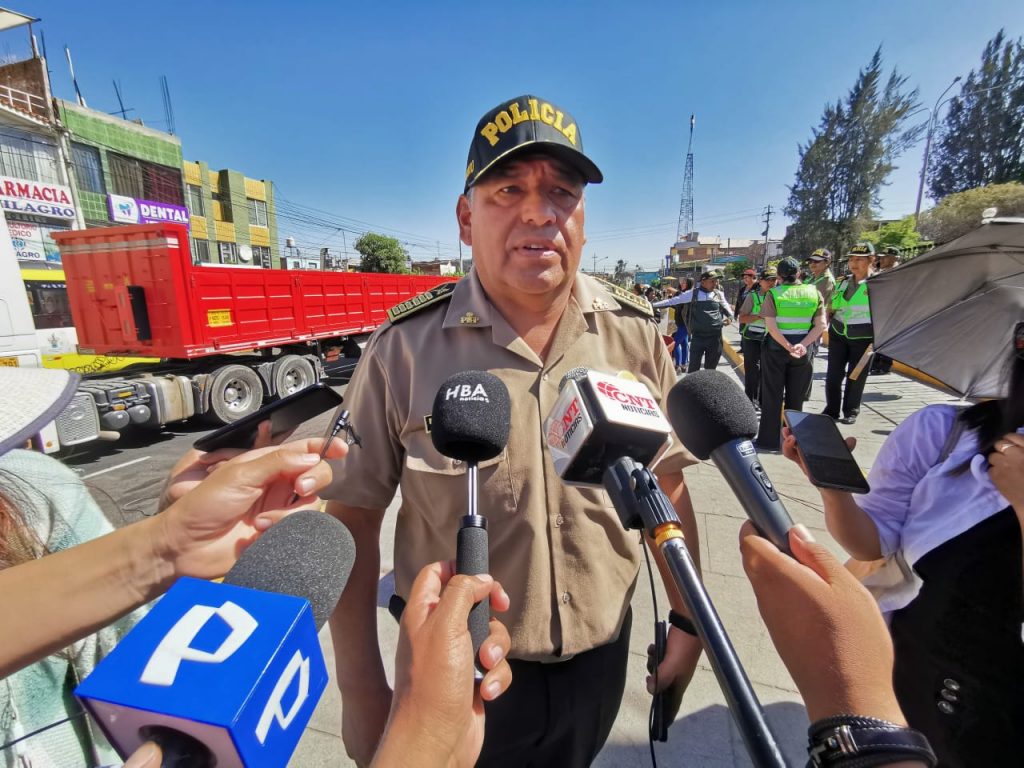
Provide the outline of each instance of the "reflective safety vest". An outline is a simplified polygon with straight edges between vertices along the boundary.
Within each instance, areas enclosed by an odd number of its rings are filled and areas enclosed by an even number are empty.
[[[745,325],[741,333],[743,338],[754,340],[759,340],[763,338],[766,330],[763,317]],[[752,298],[751,314],[759,315],[764,299],[764,295],[755,290],[748,294]]]
[[[848,286],[848,280],[843,280],[832,295],[832,307],[833,313],[830,332],[838,333],[848,339],[858,339],[873,338],[873,333],[867,283],[861,280],[853,294],[848,300],[844,297]]]
[[[784,284],[770,289],[775,304],[777,315],[776,320],[779,330],[786,336],[806,335],[812,326],[814,317],[821,301],[820,293],[814,285],[804,284]]]

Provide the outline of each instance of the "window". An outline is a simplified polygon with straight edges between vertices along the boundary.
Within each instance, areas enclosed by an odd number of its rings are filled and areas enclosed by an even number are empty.
[[[249,218],[250,225],[255,226],[268,227],[267,207],[265,201],[248,198]]]
[[[101,194],[105,194],[105,188],[102,167],[99,152],[96,148],[78,143],[72,141],[72,163],[76,182],[80,190]]]
[[[196,185],[186,184],[187,196],[187,204],[191,215],[205,217],[205,209],[202,194],[202,189]]]
[[[272,259],[270,247],[265,246],[252,246],[253,262],[256,265],[265,268],[272,268]]]
[[[236,244],[232,242],[218,242],[220,259],[220,262],[226,264],[234,264],[238,262],[238,254]]]
[[[192,256],[193,264],[206,263],[210,263],[210,259],[209,242],[205,240],[199,240],[190,236],[190,245]]]
[[[216,204],[214,208],[215,218],[219,218],[216,215],[216,210],[219,205],[220,211],[219,220],[229,223],[233,222],[232,208],[230,199],[230,195],[218,192],[213,192],[212,198]]]
[[[73,325],[67,291],[65,282],[59,281],[47,282],[31,280],[25,280],[25,286],[36,329],[72,327]]]
[[[113,193],[134,198],[167,203],[181,206],[185,205],[181,172],[176,169],[125,156],[112,152],[108,152],[108,161],[110,168]]]
[[[56,145],[42,137],[4,124],[0,130],[0,174],[18,178],[49,183],[61,183],[57,172]]]

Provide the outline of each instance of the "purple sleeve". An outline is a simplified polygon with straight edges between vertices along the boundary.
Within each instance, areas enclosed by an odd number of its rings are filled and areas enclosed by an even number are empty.
[[[923,477],[936,465],[957,413],[954,407],[938,405],[925,407],[908,417],[891,433],[882,446],[868,474],[870,492],[858,498],[857,503],[872,519],[878,530],[883,554],[888,555],[899,549],[902,542],[902,531],[909,515],[913,492]]]

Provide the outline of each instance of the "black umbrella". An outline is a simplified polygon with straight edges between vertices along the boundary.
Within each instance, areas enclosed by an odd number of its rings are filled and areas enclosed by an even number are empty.
[[[938,379],[963,396],[977,398],[1005,396],[1002,369],[1009,354],[1014,325],[1024,318],[1024,223],[995,220],[894,269],[871,277],[868,282],[875,350]]]

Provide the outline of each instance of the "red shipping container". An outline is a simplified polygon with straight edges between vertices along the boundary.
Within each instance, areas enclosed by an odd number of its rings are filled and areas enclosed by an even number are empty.
[[[185,359],[371,332],[385,321],[387,308],[455,278],[428,276],[266,269],[192,264],[187,230],[183,225],[160,223],[53,233],[61,252],[73,317],[81,349],[94,353]]]

